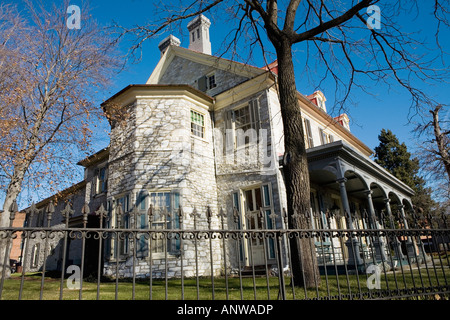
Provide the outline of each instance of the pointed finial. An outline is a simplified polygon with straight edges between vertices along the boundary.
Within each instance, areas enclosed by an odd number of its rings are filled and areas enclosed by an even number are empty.
[[[71,207],[71,204],[68,202],[65,207],[63,211],[61,211],[61,213],[66,220],[67,223],[69,219],[72,215],[73,215],[74,211]],[[47,208],[49,210],[53,210],[54,213],[54,208],[53,204]]]
[[[95,210],[96,215],[100,217],[101,218],[105,218],[107,216],[108,212],[104,207],[103,202],[100,207],[96,212]]]

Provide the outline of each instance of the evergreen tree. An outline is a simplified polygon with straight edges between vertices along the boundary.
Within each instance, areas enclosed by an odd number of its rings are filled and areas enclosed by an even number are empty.
[[[430,213],[435,203],[431,197],[431,189],[425,186],[426,182],[419,174],[420,167],[418,158],[411,158],[411,153],[408,152],[405,143],[400,143],[397,137],[389,130],[382,129],[378,138],[380,142],[379,146],[375,147],[375,162],[383,167],[396,177],[413,189],[415,193],[411,200],[416,211],[426,214]]]

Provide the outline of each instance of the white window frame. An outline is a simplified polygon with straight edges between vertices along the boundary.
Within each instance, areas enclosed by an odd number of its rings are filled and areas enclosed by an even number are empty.
[[[216,78],[215,73],[211,73],[206,75],[206,86],[207,90],[210,90],[216,88],[217,86]]]
[[[96,188],[95,186],[96,195],[99,194],[101,194],[107,192],[108,170],[106,163],[105,165],[100,166],[97,168],[98,172],[96,176]],[[102,181],[101,178],[100,178],[102,170],[104,170],[104,178]],[[104,184],[104,188],[102,188],[102,184]]]
[[[319,128],[320,140],[321,138],[322,145],[327,144],[331,142],[330,135],[329,133],[325,132],[326,131],[322,128]]]
[[[225,125],[225,137],[224,142],[232,141],[234,150],[236,150],[240,148],[244,148],[255,143],[258,143],[259,137],[260,120],[259,111],[259,103],[258,98],[254,98],[233,108],[227,112],[232,114],[228,115],[229,119],[224,121],[230,121],[230,123]],[[249,121],[242,125],[236,126],[236,112],[245,108],[247,108],[249,117]],[[241,141],[238,136],[237,131],[239,130],[243,130],[244,138],[244,142],[240,143]],[[255,130],[256,136],[251,138],[248,134],[248,129],[252,129]],[[232,140],[228,140],[227,133],[228,135],[227,129],[231,129],[233,135]],[[246,130],[242,129],[246,127],[248,128]],[[245,138],[248,137],[249,141]]]
[[[114,205],[112,209],[111,220],[111,229],[125,229],[130,228],[130,218],[129,214],[131,193],[123,193],[114,197],[113,201]],[[116,233],[115,238],[112,242],[111,240],[110,257],[111,260],[115,260],[117,259],[122,260],[128,256],[130,252],[130,246],[128,237],[124,237],[124,239],[120,239],[120,237]],[[122,221],[117,221],[117,217],[116,210],[120,200],[127,198],[127,204],[123,210],[122,217]],[[118,253],[116,251],[116,243],[119,247]]]
[[[181,227],[178,215],[178,210],[181,205],[181,192],[177,189],[166,189],[162,190],[145,190],[144,193],[146,194],[145,203],[145,219],[148,224],[148,217],[147,213],[151,203],[153,206],[154,210],[160,210],[152,200],[153,195],[162,194],[169,194],[170,197],[169,202],[170,213],[173,218],[169,220],[167,217],[162,217],[162,220],[154,220],[148,225],[146,227],[151,230],[166,229],[180,230]],[[158,242],[155,247],[155,241],[159,241],[151,238],[147,240],[148,255],[146,256],[152,255],[152,259],[163,258],[167,252],[168,255],[177,255],[180,251],[180,244],[179,239],[169,239],[167,242],[163,239],[161,240],[162,244],[162,249],[158,252]],[[152,214],[154,219],[158,215],[158,211]],[[175,195],[178,195],[178,203],[176,203]],[[156,225],[162,225],[162,227],[155,228]],[[143,209],[139,206],[139,210],[143,211]]]
[[[261,201],[262,209],[264,213],[264,222],[263,229],[277,229],[276,222],[275,220],[275,225],[272,225],[272,221],[267,215],[267,211],[271,211],[269,215],[274,212],[274,202],[272,188],[272,184],[269,182],[265,182],[246,187],[236,190],[231,193],[233,206],[238,210],[239,216],[239,223],[238,228],[245,230],[249,228],[247,219],[245,215],[246,209],[244,206],[245,201],[244,200],[246,191],[252,190],[252,194],[254,195],[254,190],[258,188],[261,190]],[[243,262],[244,257],[249,255],[247,243],[248,239],[244,239],[244,240],[240,249],[240,258]],[[270,244],[269,240],[265,249],[269,251],[266,253],[268,259],[275,259],[274,244]],[[268,206],[266,203],[266,195],[269,200]],[[260,209],[256,208],[258,210]]]
[[[314,141],[312,133],[311,125],[311,121],[307,118],[304,118],[303,120],[304,126],[304,130],[305,138],[306,148],[310,148],[314,147]]]
[[[200,112],[195,109],[190,109],[190,115],[191,131],[191,135],[198,138],[205,139],[205,135],[206,131],[205,121],[206,117],[204,113]],[[201,125],[195,122],[193,122],[192,115],[193,113],[201,117],[203,123]],[[200,131],[192,126],[194,125],[200,127],[202,131],[201,132],[201,136],[197,134],[200,132]]]

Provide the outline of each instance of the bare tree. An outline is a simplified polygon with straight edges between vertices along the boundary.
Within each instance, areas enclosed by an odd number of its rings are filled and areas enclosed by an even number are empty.
[[[419,138],[425,138],[425,140],[420,139],[419,151],[420,161],[422,166],[422,170],[429,175],[430,181],[434,181],[434,188],[438,195],[443,197],[444,200],[450,201],[450,120],[447,111],[447,116],[442,116],[443,112],[448,106],[440,104],[427,110],[430,116],[424,118],[424,122],[417,126],[414,131]]]
[[[362,84],[367,80],[398,86],[408,91],[411,97],[411,115],[416,114],[422,104],[432,102],[426,93],[413,83],[417,80],[441,80],[447,75],[445,70],[436,69],[433,64],[436,57],[419,56],[415,55],[415,48],[425,44],[408,30],[402,30],[396,19],[403,14],[413,14],[419,10],[420,1],[389,1],[371,0],[351,1],[293,0],[280,2],[275,0],[260,1],[256,0],[192,0],[187,3],[157,3],[155,18],[144,25],[129,27],[116,26],[120,31],[120,36],[135,35],[131,50],[138,53],[144,41],[180,24],[184,20],[206,12],[223,16],[224,11],[229,15],[229,21],[235,21],[235,27],[223,48],[237,50],[239,41],[250,43],[250,47],[260,46],[264,56],[268,51],[267,38],[273,47],[278,61],[278,73],[277,82],[283,122],[285,151],[284,166],[290,228],[311,228],[311,223],[307,214],[310,203],[309,177],[300,108],[298,102],[294,68],[293,45],[302,45],[302,62],[305,73],[315,78],[319,88],[330,76],[335,82],[336,106],[343,110],[352,90],[356,87],[370,93],[370,89]],[[310,252],[312,243],[309,239],[291,240],[293,270],[295,285],[314,286],[319,278],[316,257],[301,252]],[[449,26],[447,15],[448,1],[426,2],[437,20],[436,41],[440,50],[440,28]],[[374,5],[382,6],[378,16],[373,14]],[[381,24],[379,29],[369,24],[372,19]],[[312,69],[315,60],[320,69]]]
[[[79,152],[91,152],[90,148],[92,127],[103,117],[102,111],[94,102],[94,97],[100,89],[107,85],[112,74],[120,65],[118,55],[107,34],[92,18],[87,7],[81,7],[80,28],[69,28],[67,10],[69,6],[68,1],[54,5],[49,10],[44,3],[25,1],[26,9],[19,13],[16,6],[8,5],[0,6],[0,70],[0,82],[3,86],[0,95],[0,190],[6,193],[0,222],[0,226],[7,227],[10,223],[10,210],[17,208],[16,202],[25,182],[35,187],[47,183],[49,187],[58,190],[57,182],[63,177],[70,179],[72,170],[67,170],[78,156]],[[7,246],[1,244],[0,266],[5,262],[9,252]]]

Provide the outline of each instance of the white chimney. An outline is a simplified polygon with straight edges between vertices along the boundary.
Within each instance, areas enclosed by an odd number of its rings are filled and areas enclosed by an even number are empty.
[[[181,42],[178,38],[172,35],[170,35],[164,39],[159,43],[158,48],[159,48],[161,52],[161,56],[164,54],[168,47],[172,45],[179,46]]]
[[[211,44],[209,34],[209,28],[211,24],[209,19],[203,15],[200,15],[188,23],[187,27],[189,31],[189,38],[190,40],[188,49],[192,50],[211,55]]]

